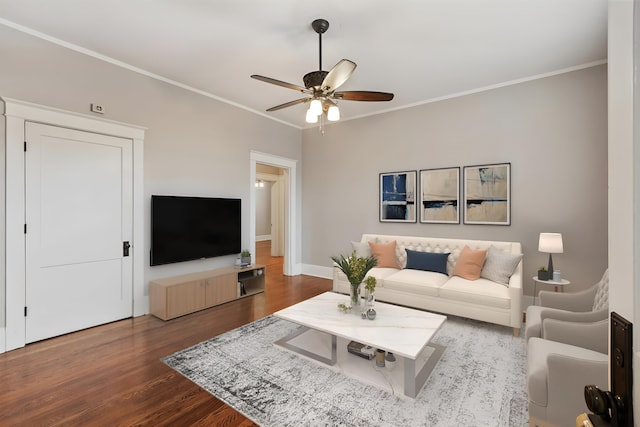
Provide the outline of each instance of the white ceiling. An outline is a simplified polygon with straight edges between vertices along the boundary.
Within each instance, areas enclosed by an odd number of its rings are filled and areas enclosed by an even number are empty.
[[[259,74],[302,86],[302,75],[318,69],[318,36],[309,25],[316,18],[328,19],[331,27],[323,36],[323,69],[328,70],[345,57],[359,64],[358,68],[340,90],[370,90],[396,93],[393,101],[380,103],[341,101],[342,119],[350,119],[406,107],[484,89],[606,62],[607,55],[607,0],[335,0],[310,1],[289,0],[0,0],[0,24],[7,25],[172,82],[303,129],[306,103],[271,113],[264,112],[267,108],[302,97],[300,92],[251,79],[250,75]]]

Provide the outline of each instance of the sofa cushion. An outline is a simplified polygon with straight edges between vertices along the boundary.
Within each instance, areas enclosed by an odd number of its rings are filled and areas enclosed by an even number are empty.
[[[450,253],[440,253],[422,252],[405,249],[407,256],[406,269],[422,270],[440,273],[447,275],[447,259]]]
[[[440,289],[439,297],[464,302],[498,308],[509,309],[511,304],[509,289],[500,284],[482,278],[472,281],[456,276],[452,276]]]
[[[408,269],[403,269],[389,276],[384,279],[384,287],[387,289],[392,289],[405,292],[433,296],[438,296],[439,288],[445,284],[449,278],[446,274],[428,271]]]
[[[472,250],[469,246],[465,245],[460,254],[455,265],[452,275],[461,277],[472,281],[480,278],[480,274],[487,254],[487,250]]]
[[[374,267],[368,272],[366,276],[372,276],[376,278],[377,282],[376,287],[384,287],[386,278],[400,271],[399,269],[395,268],[386,268]]]
[[[608,355],[568,344],[552,341],[536,337],[532,337],[527,343],[527,371],[529,400],[539,406],[546,407],[548,403],[548,382],[547,359],[550,354],[560,354],[579,359],[583,359],[595,361],[608,361]]]
[[[522,258],[522,254],[516,254],[504,252],[491,245],[488,250],[486,258],[481,272],[480,277],[500,283],[508,286],[510,278]]]
[[[396,241],[392,241],[387,243],[380,243],[368,242],[371,250],[372,255],[377,259],[377,267],[386,268],[400,268],[396,256]]]

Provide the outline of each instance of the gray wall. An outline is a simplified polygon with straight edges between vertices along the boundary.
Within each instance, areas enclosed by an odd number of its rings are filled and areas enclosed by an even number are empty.
[[[350,252],[349,240],[358,240],[364,232],[391,234],[513,241],[522,242],[524,257],[525,293],[532,294],[532,279],[540,265],[547,265],[547,255],[536,251],[539,232],[562,232],[565,252],[554,256],[554,264],[575,288],[588,286],[599,279],[607,265],[607,73],[604,65],[371,117],[348,121],[326,127],[324,137],[314,128],[303,132],[303,262],[309,265],[330,266],[330,255]],[[379,173],[386,172],[496,163],[511,162],[512,201],[510,226],[380,223],[378,219]],[[349,103],[341,103],[344,116],[348,114]]]
[[[5,27],[0,26],[0,92],[2,96],[87,114],[91,103],[99,103],[107,109],[104,118],[147,127],[144,151],[144,184],[146,209],[144,217],[149,218],[150,196],[156,194],[237,197],[242,199],[243,247],[248,247],[250,170],[250,151],[254,150],[296,160],[301,160],[301,131],[238,108],[98,60]],[[145,283],[153,279],[233,264],[235,256],[149,268],[149,229],[147,224],[145,231]],[[0,325],[4,325],[4,301],[0,300]],[[0,281],[0,294],[4,299],[5,283]],[[4,143],[0,149],[4,152]]]

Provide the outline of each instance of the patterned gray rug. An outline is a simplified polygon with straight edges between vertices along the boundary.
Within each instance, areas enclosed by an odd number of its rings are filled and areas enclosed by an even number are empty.
[[[310,361],[275,346],[273,342],[298,328],[295,324],[269,316],[163,358],[165,363],[183,375],[261,426],[466,426],[517,427],[526,426],[528,422],[526,382],[526,351],[523,337],[513,337],[511,328],[450,316],[432,341],[447,347],[416,400],[396,396],[348,377],[316,362]]]

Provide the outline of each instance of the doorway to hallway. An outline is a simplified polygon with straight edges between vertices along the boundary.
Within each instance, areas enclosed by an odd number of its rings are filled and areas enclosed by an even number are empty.
[[[258,165],[271,166],[282,170],[282,176],[279,180],[282,184],[281,203],[277,204],[282,211],[282,215],[276,214],[277,218],[282,218],[281,223],[282,234],[273,232],[272,235],[278,236],[282,235],[282,243],[283,263],[282,274],[292,276],[300,274],[300,265],[296,263],[297,246],[299,241],[299,231],[297,225],[296,207],[298,206],[297,199],[297,161],[273,155],[251,151],[250,156],[250,179],[250,220],[249,247],[255,250],[256,246],[256,199],[258,178],[256,172]],[[272,238],[272,246],[275,246],[275,242]]]
[[[258,163],[256,166],[255,199],[255,226],[256,242],[270,240],[271,256],[278,256],[283,257],[285,254],[285,210],[288,196],[287,191],[287,172],[285,169],[269,165]]]

